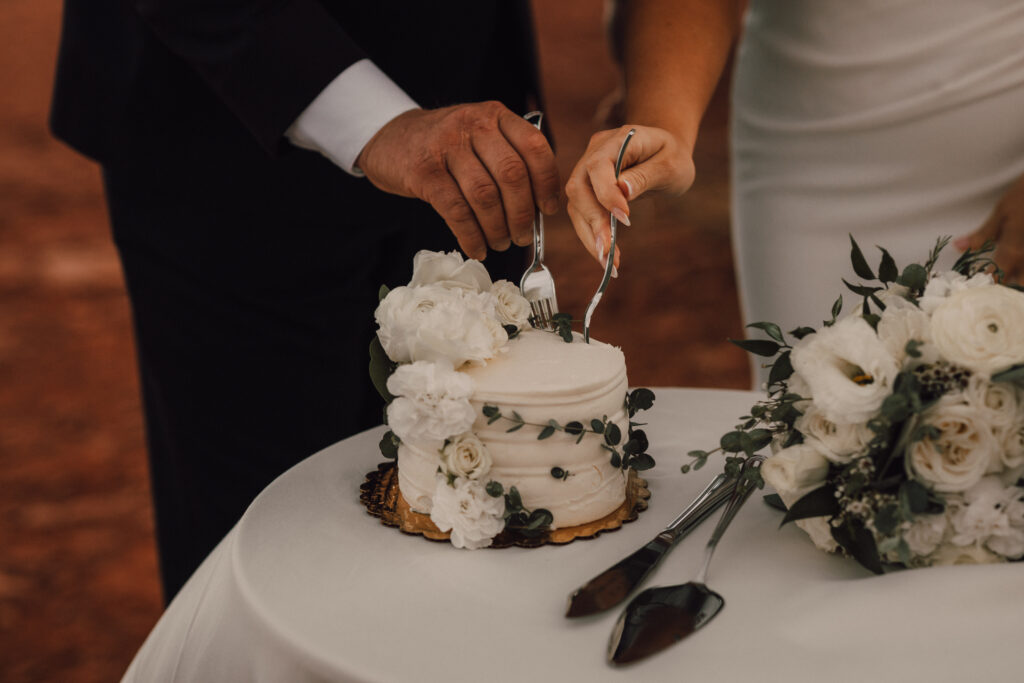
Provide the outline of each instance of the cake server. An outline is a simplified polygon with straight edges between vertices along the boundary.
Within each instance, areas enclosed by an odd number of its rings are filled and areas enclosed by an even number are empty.
[[[636,661],[661,651],[686,637],[709,622],[724,607],[724,599],[706,586],[705,579],[712,555],[726,529],[740,508],[756,487],[756,482],[741,474],[720,520],[707,544],[703,567],[693,581],[679,585],[654,587],[644,590],[629,603],[617,621],[609,642],[608,657],[611,664],[624,664]],[[760,467],[765,456],[757,455],[746,459],[743,470]]]
[[[617,605],[629,595],[676,544],[729,498],[735,485],[735,479],[719,473],[703,492],[660,533],[643,547],[613,566],[593,578],[570,595],[566,617],[589,616]]]

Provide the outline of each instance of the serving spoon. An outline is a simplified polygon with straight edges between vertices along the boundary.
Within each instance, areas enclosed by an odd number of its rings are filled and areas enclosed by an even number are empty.
[[[706,624],[725,606],[722,596],[708,588],[705,581],[711,558],[718,543],[737,512],[757,486],[751,477],[742,475],[719,522],[706,546],[704,564],[694,580],[684,584],[649,588],[638,594],[626,607],[617,621],[610,639],[608,651],[609,663],[624,664],[636,661],[661,651],[686,637]],[[765,456],[757,455],[746,459],[744,469],[760,467]]]

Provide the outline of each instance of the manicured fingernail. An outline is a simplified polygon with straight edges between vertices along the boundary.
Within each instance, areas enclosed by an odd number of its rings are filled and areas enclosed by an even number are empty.
[[[622,179],[621,181],[626,187],[627,192],[626,193],[626,199],[633,199],[633,189],[631,183],[626,179]],[[628,225],[628,221],[626,224]]]
[[[596,252],[599,259],[603,261],[604,259],[604,244],[602,236],[597,236],[595,243]]]
[[[614,278],[618,278],[618,272],[617,267],[613,266],[611,272],[611,277]]]
[[[541,208],[544,214],[551,215],[556,214],[559,208],[559,203],[557,199],[551,199],[544,201]]]
[[[611,212],[619,222],[627,226],[630,226],[630,222],[628,216],[620,209],[616,207]]]

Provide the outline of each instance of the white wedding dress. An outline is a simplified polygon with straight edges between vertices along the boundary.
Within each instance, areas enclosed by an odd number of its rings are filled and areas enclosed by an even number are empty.
[[[842,285],[841,278],[856,282],[850,263],[849,233],[855,237],[873,267],[881,256],[875,245],[887,248],[900,266],[923,260],[939,235],[964,236],[979,227],[1007,187],[1024,172],[1024,0],[751,0],[735,66],[731,125],[733,241],[744,322],[775,321],[787,331],[803,324],[818,328],[841,292],[846,313],[861,300]],[[959,252],[950,244],[943,262],[950,265]]]

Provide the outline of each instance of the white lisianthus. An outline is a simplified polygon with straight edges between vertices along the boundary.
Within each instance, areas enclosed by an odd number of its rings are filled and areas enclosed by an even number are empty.
[[[850,316],[801,340],[791,352],[792,365],[809,385],[816,406],[826,418],[835,423],[865,422],[875,415],[886,397],[892,392],[893,383],[900,370],[900,365],[869,324],[859,316]]]
[[[475,260],[465,260],[460,252],[454,251],[447,253],[421,250],[414,257],[412,278],[409,283],[410,286],[420,286],[432,284],[438,284],[448,288],[459,288],[477,292],[488,292],[491,287],[491,279],[482,263]]]
[[[450,363],[455,369],[467,362],[483,362],[495,356],[508,340],[507,335],[495,318],[494,301],[488,294],[434,284],[415,287],[399,287],[391,290],[375,311],[375,317],[379,326],[378,337],[389,358],[399,363],[421,360]]]
[[[471,427],[476,417],[476,413],[469,400],[474,390],[474,382],[467,374],[453,370],[448,364],[418,361],[410,364],[400,365],[388,379],[387,384],[388,391],[396,397],[387,408],[388,424],[399,438],[407,441],[422,440],[442,441],[454,435],[463,433]]]
[[[977,287],[953,293],[938,306],[932,315],[931,330],[936,347],[941,356],[950,362],[986,376],[994,374],[1024,361],[1024,292],[997,285],[989,287]]]
[[[499,280],[493,284],[490,291],[495,299],[495,309],[498,321],[503,325],[510,325],[520,328],[527,327],[532,312],[529,302],[522,295],[518,286],[506,280]]]
[[[442,468],[448,473],[454,476],[475,480],[482,478],[490,471],[492,464],[492,459],[488,450],[482,441],[473,432],[466,432],[447,440],[441,452]]]
[[[972,375],[962,395],[967,404],[975,407],[984,415],[1000,445],[998,460],[990,465],[990,473],[1004,468],[1011,469],[1024,465],[1024,415],[1022,411],[1020,392],[1013,383],[994,383],[978,375]]]
[[[438,473],[430,517],[441,532],[451,531],[450,541],[456,548],[476,549],[489,546],[492,540],[504,527],[504,514],[505,504],[503,496],[491,497],[486,491],[483,483],[465,478],[458,478],[450,485],[447,476]]]
[[[908,302],[908,307],[889,306],[881,314],[877,329],[878,337],[901,366],[934,363],[938,358],[938,353],[932,341],[929,316]],[[920,342],[918,349],[920,357],[910,357],[906,352],[907,343],[912,340]]]
[[[919,308],[930,315],[952,294],[970,289],[990,286],[994,284],[994,280],[990,274],[982,272],[976,274],[969,278],[954,271],[945,271],[934,274],[927,284],[923,293],[918,302]]]
[[[976,408],[962,402],[955,396],[946,396],[921,416],[924,422],[938,430],[937,439],[927,436],[915,442],[906,450],[905,462],[908,475],[919,480],[928,487],[940,493],[961,492],[975,485],[989,470],[993,462],[998,462],[1000,445],[983,413]]]
[[[905,309],[918,309],[917,305],[909,300],[910,292],[909,288],[905,286],[897,284],[891,284],[888,288],[881,290],[876,293],[876,297],[883,303],[887,310],[892,309],[896,310]]]
[[[840,464],[848,463],[857,455],[863,452],[874,436],[874,432],[864,422],[852,423],[833,423],[812,402],[796,420],[793,427],[804,435],[805,442],[830,461]]]

